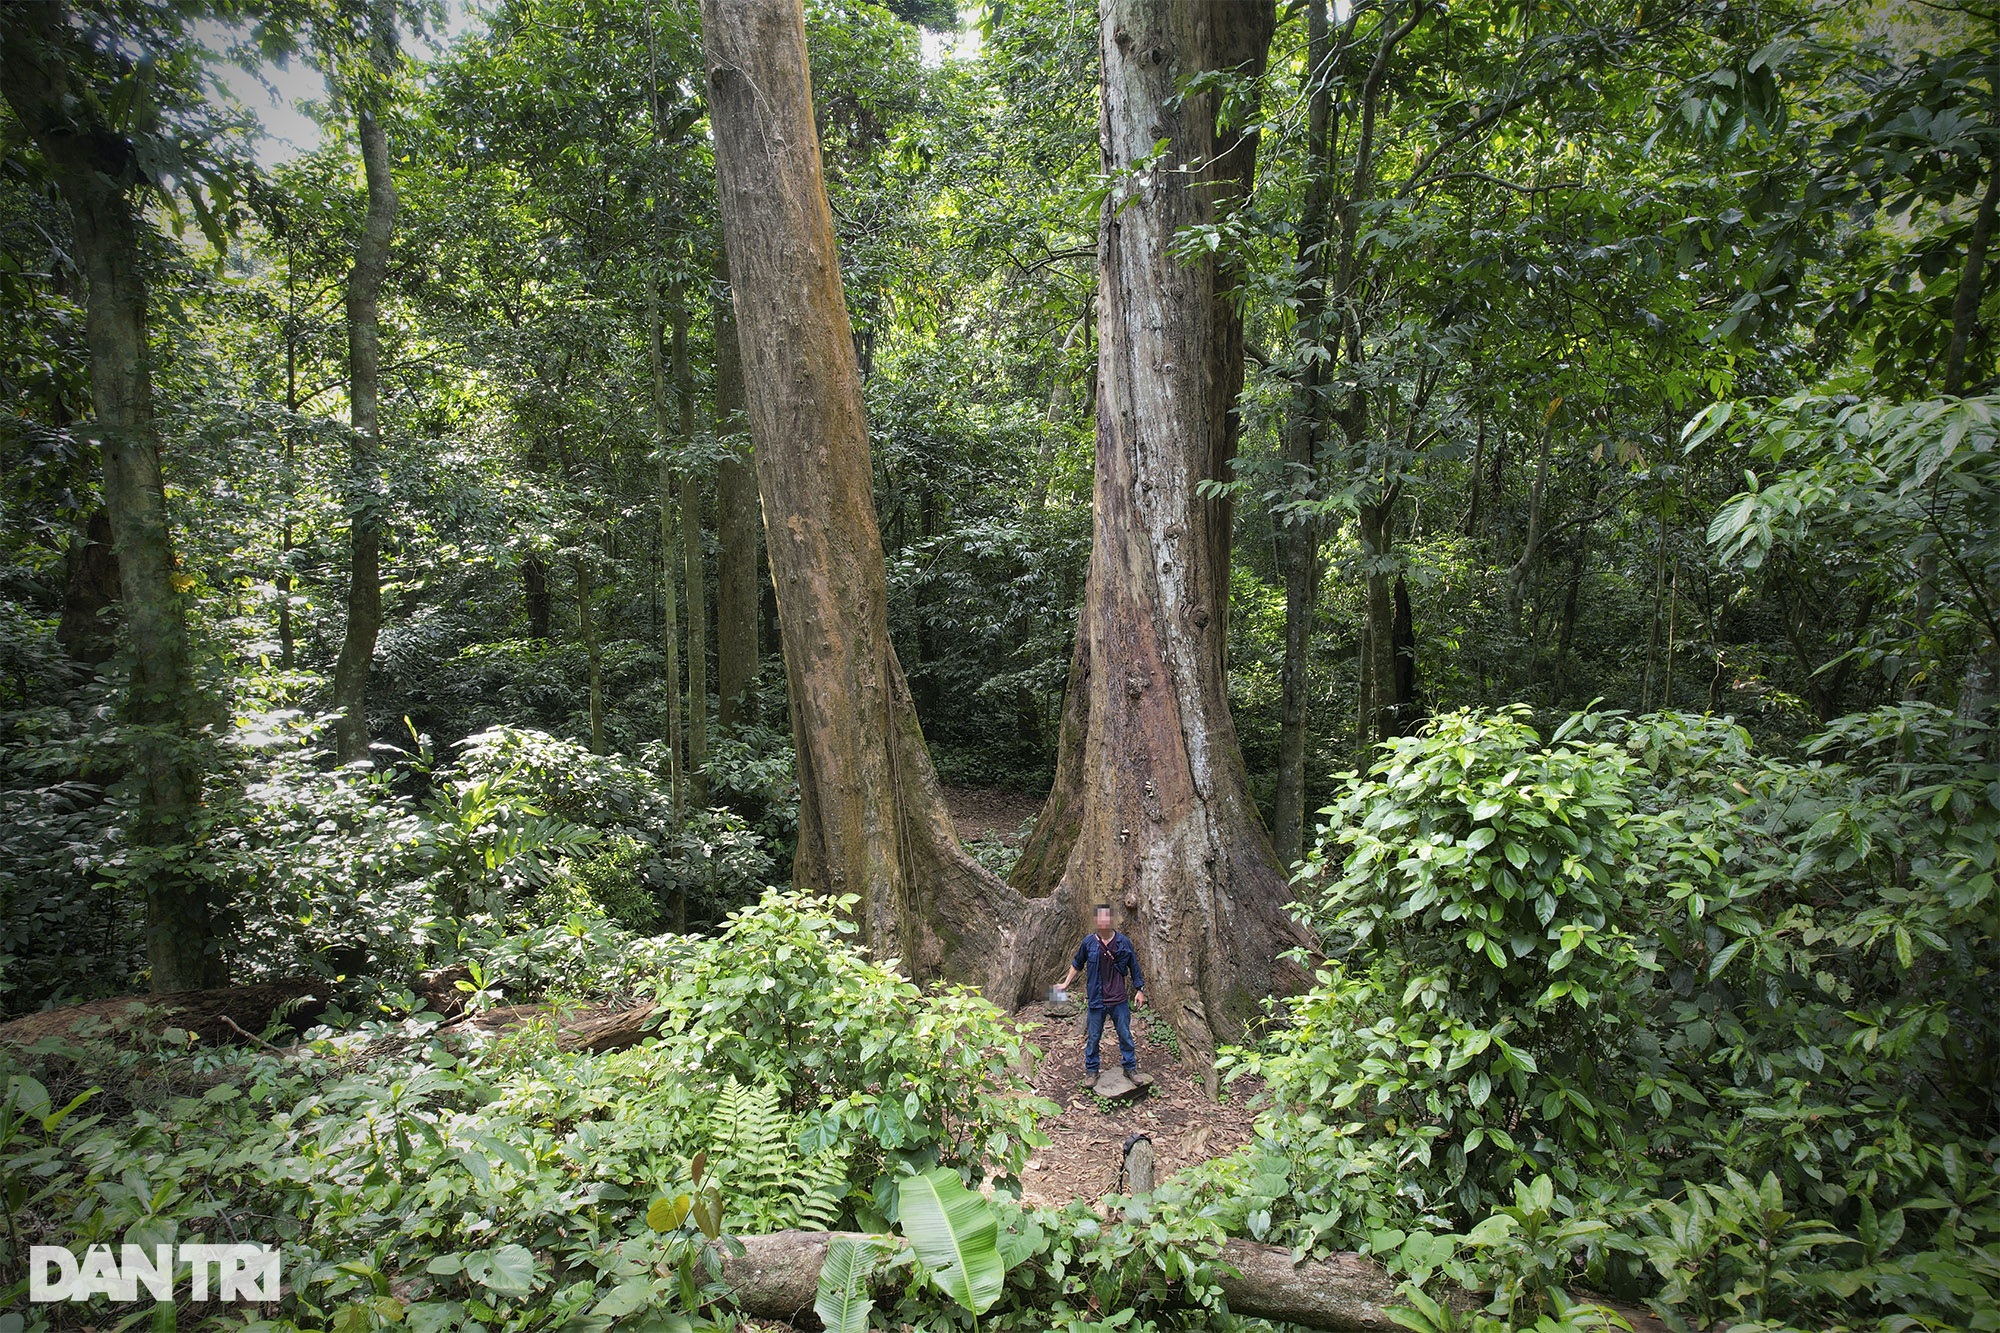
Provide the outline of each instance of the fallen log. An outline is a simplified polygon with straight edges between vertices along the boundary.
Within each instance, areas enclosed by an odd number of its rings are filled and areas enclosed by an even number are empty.
[[[656,1010],[652,1003],[632,1007],[588,1009],[564,1016],[542,1005],[518,1005],[493,1008],[461,1019],[440,1030],[444,1034],[468,1034],[490,1039],[525,1024],[546,1019],[555,1021],[557,1048],[565,1052],[604,1053],[634,1046],[651,1034],[648,1022]]]
[[[1232,1313],[1334,1333],[1390,1333],[1400,1327],[1388,1313],[1396,1301],[1398,1283],[1380,1264],[1364,1256],[1346,1253],[1294,1265],[1289,1249],[1243,1240],[1226,1241],[1219,1259],[1236,1273],[1218,1279]],[[738,1309],[755,1317],[779,1320],[800,1327],[818,1327],[813,1308],[819,1272],[832,1238],[845,1233],[789,1231],[739,1238],[744,1254],[724,1259],[723,1278]],[[1637,1333],[1667,1333],[1664,1324],[1646,1313],[1592,1298],[1623,1316]],[[884,1274],[882,1296],[901,1279]]]
[[[244,1034],[260,1034],[277,1018],[298,1031],[317,1021],[332,993],[324,981],[287,979],[236,986],[116,997],[33,1013],[0,1025],[0,1042],[28,1046],[46,1037],[69,1042],[97,1036],[126,1049],[173,1027],[193,1034],[208,1046],[236,1044]]]

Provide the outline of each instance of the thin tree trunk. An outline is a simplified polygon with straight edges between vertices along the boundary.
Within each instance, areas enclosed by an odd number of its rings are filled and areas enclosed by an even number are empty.
[[[1320,579],[1320,523],[1316,517],[1295,518],[1281,529],[1286,595],[1285,641],[1282,661],[1279,751],[1274,802],[1273,842],[1280,866],[1293,866],[1303,855],[1305,766],[1309,694],[1309,650]],[[1326,0],[1311,0],[1308,12],[1308,72],[1312,83],[1308,119],[1308,179],[1298,257],[1304,274],[1305,307],[1297,329],[1300,347],[1312,350],[1325,340],[1328,303],[1326,263],[1330,198],[1331,51]],[[1320,357],[1303,355],[1287,425],[1285,463],[1315,497],[1323,412]]]
[[[1368,567],[1365,576],[1365,642],[1368,688],[1366,702],[1370,741],[1386,740],[1402,734],[1397,703],[1397,678],[1393,545],[1395,511],[1400,488],[1392,485],[1381,500],[1359,506],[1359,535]]]
[[[548,583],[548,568],[539,554],[531,552],[523,559],[521,570],[524,609],[529,637],[535,640],[545,642],[551,637],[553,605]]]
[[[703,567],[700,476],[698,466],[692,463],[681,472],[680,498],[687,624],[687,741],[686,770],[689,798],[694,807],[706,807],[707,681],[707,616]],[[672,372],[681,441],[692,444],[695,430],[692,376],[687,351],[687,335],[690,317],[682,284],[672,287]]]
[[[1658,489],[1658,514],[1659,530],[1655,558],[1655,585],[1642,692],[1641,713],[1654,711],[1654,685],[1663,625],[1663,614],[1666,585],[1668,527],[1663,480]]]
[[[756,717],[754,688],[759,668],[758,543],[759,510],[754,467],[744,411],[744,387],[734,314],[726,291],[712,306],[715,359],[717,432],[728,450],[717,468],[716,522],[718,542],[716,607],[719,725],[725,729]],[[727,256],[717,255],[717,273],[727,284]]]
[[[1236,441],[1235,405],[1243,373],[1243,332],[1231,265],[1214,257],[1188,263],[1173,254],[1175,237],[1186,227],[1213,222],[1249,190],[1256,140],[1217,127],[1217,94],[1183,94],[1184,81],[1200,70],[1261,71],[1275,17],[1271,4],[1106,0],[1100,11],[1102,171],[1122,185],[1104,204],[1099,237],[1099,356],[1094,541],[1074,680],[1086,697],[1065,707],[1065,730],[1083,729],[1082,744],[1067,736],[1042,824],[1061,827],[1069,846],[1043,846],[1015,872],[1016,887],[1047,898],[1064,926],[1034,970],[1055,973],[1095,902],[1114,902],[1147,961],[1148,992],[1204,1068],[1219,1043],[1238,1034],[1279,978],[1278,954],[1301,938],[1283,909],[1289,891],[1248,789],[1226,695],[1230,512],[1227,501],[1201,497],[1200,481],[1227,479]],[[1139,168],[1163,139],[1168,151],[1157,167]]]
[[[1989,160],[1989,179],[1970,233],[1967,255],[1954,301],[1951,331],[1943,380],[1943,393],[1955,397],[1962,391],[1970,339],[1982,299],[1986,256],[1996,224],[1996,212],[2000,212],[2000,160]]]
[[[991,994],[1035,984],[1010,965],[1025,904],[963,852],[944,802],[888,632],[886,576],[872,490],[868,428],[819,153],[799,0],[703,0],[703,34],[721,206],[767,542],[787,671],[801,805],[793,883],[829,895],[853,895],[852,911],[876,956],[899,958],[915,977],[943,973],[984,983]]]
[[[364,105],[356,113],[358,137],[366,184],[367,207],[346,290],[351,420],[349,486],[350,566],[345,635],[334,673],[335,753],[342,764],[367,759],[370,739],[366,694],[382,618],[380,553],[383,527],[381,479],[379,295],[387,270],[398,208],[386,133],[376,115]],[[379,30],[375,35],[375,58],[386,63],[390,37]]]
[[[89,666],[100,666],[117,653],[120,568],[115,550],[111,519],[105,508],[94,508],[71,537],[66,555],[63,606],[55,637],[71,659]]]
[[[684,786],[681,760],[682,700],[680,689],[677,569],[681,563],[674,500],[671,432],[669,427],[664,334],[655,275],[647,281],[648,348],[653,412],[659,449],[656,479],[659,513],[662,593],[662,643],[670,803],[676,820],[684,813]]]
[[[207,885],[202,878],[179,870],[176,856],[201,798],[200,740],[213,717],[193,677],[184,607],[174,585],[176,560],[169,527],[150,374],[145,284],[140,261],[141,220],[128,193],[141,177],[131,143],[114,127],[89,88],[72,80],[70,68],[84,65],[66,4],[0,5],[0,92],[38,146],[71,214],[77,257],[86,277],[86,333],[90,354],[94,427],[131,662],[124,705],[136,791],[128,842],[144,872],[147,951],[153,991],[173,991],[221,984],[227,974]]]
[[[296,649],[292,610],[293,579],[291,565],[294,542],[294,511],[297,487],[296,456],[299,404],[297,377],[298,329],[295,282],[296,250],[290,228],[286,226],[286,311],[283,323],[286,352],[286,418],[284,432],[279,569],[273,583],[278,596],[278,626],[283,670],[290,671],[295,667]]]
[[[588,706],[589,744],[592,754],[605,754],[603,717],[602,654],[594,607],[594,590],[587,555],[580,554],[575,561],[576,602],[579,620],[579,635],[585,648],[588,673]]]

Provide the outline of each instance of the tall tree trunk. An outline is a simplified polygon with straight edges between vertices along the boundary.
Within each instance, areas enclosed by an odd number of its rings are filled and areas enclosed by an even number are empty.
[[[1274,808],[1273,840],[1280,865],[1290,867],[1303,856],[1305,763],[1309,689],[1309,648],[1320,576],[1318,519],[1294,517],[1280,529],[1286,593],[1286,621],[1282,664],[1279,751]],[[1305,303],[1297,334],[1301,348],[1314,349],[1326,339],[1326,256],[1330,201],[1331,49],[1325,0],[1309,0],[1307,61],[1311,90],[1308,111],[1308,177],[1299,242],[1299,260],[1304,276]],[[1322,360],[1309,352],[1302,357],[1287,424],[1284,458],[1289,470],[1315,496],[1322,419]]]
[[[983,982],[991,994],[1035,981],[1009,972],[1022,902],[963,852],[946,808],[887,629],[886,574],[873,498],[867,423],[814,124],[801,0],[703,0],[703,33],[719,190],[764,520],[788,679],[801,802],[794,884],[832,895],[849,895],[865,942],[881,957],[899,957],[914,976],[946,974]]]
[[[687,623],[687,738],[686,772],[690,802],[697,807],[706,806],[707,682],[707,617],[703,560],[700,474],[698,465],[690,462],[680,479],[681,520]],[[692,444],[695,430],[694,390],[686,340],[690,318],[685,299],[685,287],[677,283],[672,290],[672,370],[681,441]]]
[[[386,133],[376,115],[364,105],[357,110],[357,131],[366,184],[367,206],[346,292],[351,417],[349,494],[350,566],[345,635],[334,673],[335,755],[344,764],[369,757],[367,693],[372,661],[382,621],[380,556],[383,527],[381,480],[379,294],[386,274],[398,207]],[[386,60],[387,34],[377,31],[377,57]]]
[[[1036,847],[1014,879],[1023,892],[1050,895],[1076,936],[1096,901],[1116,904],[1147,961],[1148,990],[1202,1065],[1254,1015],[1257,998],[1273,989],[1279,953],[1301,938],[1284,910],[1287,885],[1248,789],[1225,690],[1231,514],[1227,501],[1202,497],[1199,482],[1226,479],[1236,443],[1235,405],[1242,381],[1243,333],[1231,265],[1214,257],[1191,263],[1174,256],[1174,238],[1185,228],[1212,222],[1248,192],[1256,140],[1217,126],[1217,93],[1182,95],[1185,81],[1203,70],[1261,71],[1275,17],[1271,4],[1105,0],[1100,10],[1102,171],[1122,185],[1104,204],[1099,237],[1099,364],[1093,549],[1072,689],[1083,694],[1065,707],[1066,736],[1054,790],[1040,822],[1070,845]],[[1165,160],[1141,169],[1164,138]]]
[[[758,497],[744,410],[744,385],[734,314],[726,291],[712,306],[715,353],[715,410],[717,431],[727,450],[717,467],[716,522],[718,545],[716,598],[718,722],[725,729],[755,717],[754,687],[759,668]],[[728,274],[726,256],[718,256],[717,269],[726,285]]]
[[[124,705],[136,791],[129,840],[134,862],[143,873],[150,982],[156,992],[220,985],[226,972],[207,884],[170,853],[184,841],[203,789],[199,739],[212,717],[191,671],[185,611],[173,584],[176,561],[168,521],[150,376],[145,283],[140,263],[140,219],[128,192],[143,179],[131,143],[116,130],[91,90],[73,80],[69,69],[85,67],[81,53],[65,59],[77,37],[65,4],[0,5],[0,91],[39,148],[71,214],[77,256],[86,278],[86,332],[90,353],[94,427],[131,663]]]
[[[1394,520],[1400,488],[1392,484],[1383,499],[1359,505],[1358,526],[1364,558],[1368,561],[1365,584],[1366,709],[1370,741],[1386,740],[1403,734],[1398,704],[1396,638],[1393,554]]]
[[[684,788],[682,764],[682,701],[680,689],[677,570],[681,563],[674,500],[673,436],[670,430],[664,329],[660,311],[657,274],[647,281],[648,356],[651,375],[651,397],[659,451],[656,481],[659,512],[662,592],[662,642],[670,804],[677,819],[684,811]],[[684,314],[685,305],[676,299],[675,310]],[[677,336],[684,344],[684,331]]]
[[[579,620],[579,635],[585,648],[588,674],[587,698],[590,751],[594,754],[605,754],[603,723],[602,653],[594,606],[594,587],[589,566],[589,554],[578,554],[575,563],[576,602]]]
[[[553,605],[548,582],[548,571],[546,563],[538,553],[531,552],[522,560],[521,573],[524,611],[530,639],[546,642],[551,637]]]

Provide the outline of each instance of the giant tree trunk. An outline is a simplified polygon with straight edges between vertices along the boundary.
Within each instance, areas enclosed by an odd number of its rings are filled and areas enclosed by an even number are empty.
[[[1022,860],[1014,882],[1025,894],[1048,895],[1069,927],[1056,951],[1036,961],[1053,973],[1096,902],[1115,903],[1145,962],[1149,994],[1204,1065],[1218,1043],[1240,1033],[1276,980],[1278,954],[1301,939],[1283,908],[1289,893],[1246,781],[1226,695],[1225,637],[1229,608],[1230,511],[1227,501],[1202,497],[1198,483],[1229,478],[1243,365],[1242,315],[1229,297],[1234,274],[1213,256],[1189,263],[1172,253],[1179,231],[1214,220],[1246,193],[1254,166],[1255,140],[1217,127],[1215,92],[1183,96],[1184,81],[1204,70],[1260,72],[1275,19],[1270,3],[1209,4],[1198,0],[1104,0],[1100,10],[1102,170],[1120,186],[1104,204],[1099,237],[1099,362],[1094,542],[1055,787],[1040,823],[1051,831]],[[1164,138],[1165,159],[1142,168]]]
[[[366,183],[367,207],[346,290],[351,420],[349,497],[350,567],[345,634],[335,671],[333,691],[336,757],[345,764],[369,757],[367,688],[382,618],[380,554],[383,527],[382,514],[379,408],[380,370],[379,295],[386,273],[398,206],[385,130],[365,106],[357,111],[357,130]]]
[[[721,206],[765,527],[788,679],[801,802],[794,884],[832,895],[854,895],[853,913],[876,955],[900,958],[914,977],[948,974],[986,984],[989,996],[1005,1003],[1034,979],[1009,974],[1015,923],[1024,905],[964,853],[945,805],[888,632],[886,578],[874,501],[860,379],[822,176],[799,0],[703,0],[703,32]]]
[[[716,606],[719,725],[725,729],[755,716],[754,686],[759,666],[758,552],[757,548],[758,500],[744,413],[744,389],[735,320],[727,292],[713,304],[713,331],[715,351],[715,412],[717,433],[730,452],[718,463],[716,498],[718,550]],[[719,274],[727,283],[727,259],[718,259]]]
[[[39,148],[71,214],[77,257],[87,279],[86,324],[95,420],[90,427],[102,461],[105,496],[131,667],[124,706],[136,792],[129,836],[133,862],[143,873],[151,988],[159,992],[218,985],[226,976],[206,882],[176,869],[183,862],[168,854],[184,841],[202,791],[199,738],[210,719],[192,672],[185,612],[173,585],[176,560],[169,529],[150,376],[145,283],[139,258],[140,219],[128,193],[142,178],[131,144],[113,125],[89,88],[73,81],[65,54],[76,39],[67,8],[59,2],[0,6],[0,90]]]
[[[1281,533],[1286,596],[1285,640],[1282,660],[1279,754],[1274,803],[1274,843],[1280,866],[1290,867],[1303,855],[1305,755],[1308,723],[1309,649],[1320,575],[1318,519],[1310,517],[1288,521]],[[1332,71],[1328,67],[1331,53],[1325,0],[1311,0],[1308,12],[1308,179],[1298,246],[1303,278],[1304,304],[1296,333],[1300,349],[1310,349],[1325,340],[1327,303],[1325,250],[1328,232]],[[1287,424],[1284,457],[1290,480],[1309,486],[1316,480],[1323,410],[1322,361],[1308,350],[1302,357]]]

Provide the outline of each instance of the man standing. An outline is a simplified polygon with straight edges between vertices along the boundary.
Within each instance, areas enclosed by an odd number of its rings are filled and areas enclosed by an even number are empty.
[[[1151,1083],[1150,1078],[1137,1072],[1136,1052],[1131,1032],[1131,1008],[1144,1006],[1143,975],[1130,939],[1112,927],[1112,910],[1108,904],[1098,904],[1094,910],[1095,931],[1083,939],[1061,984],[1065,991],[1081,970],[1087,978],[1088,1007],[1083,1087],[1094,1088],[1099,1080],[1100,1041],[1107,1014],[1115,1025],[1124,1072],[1136,1084]]]

